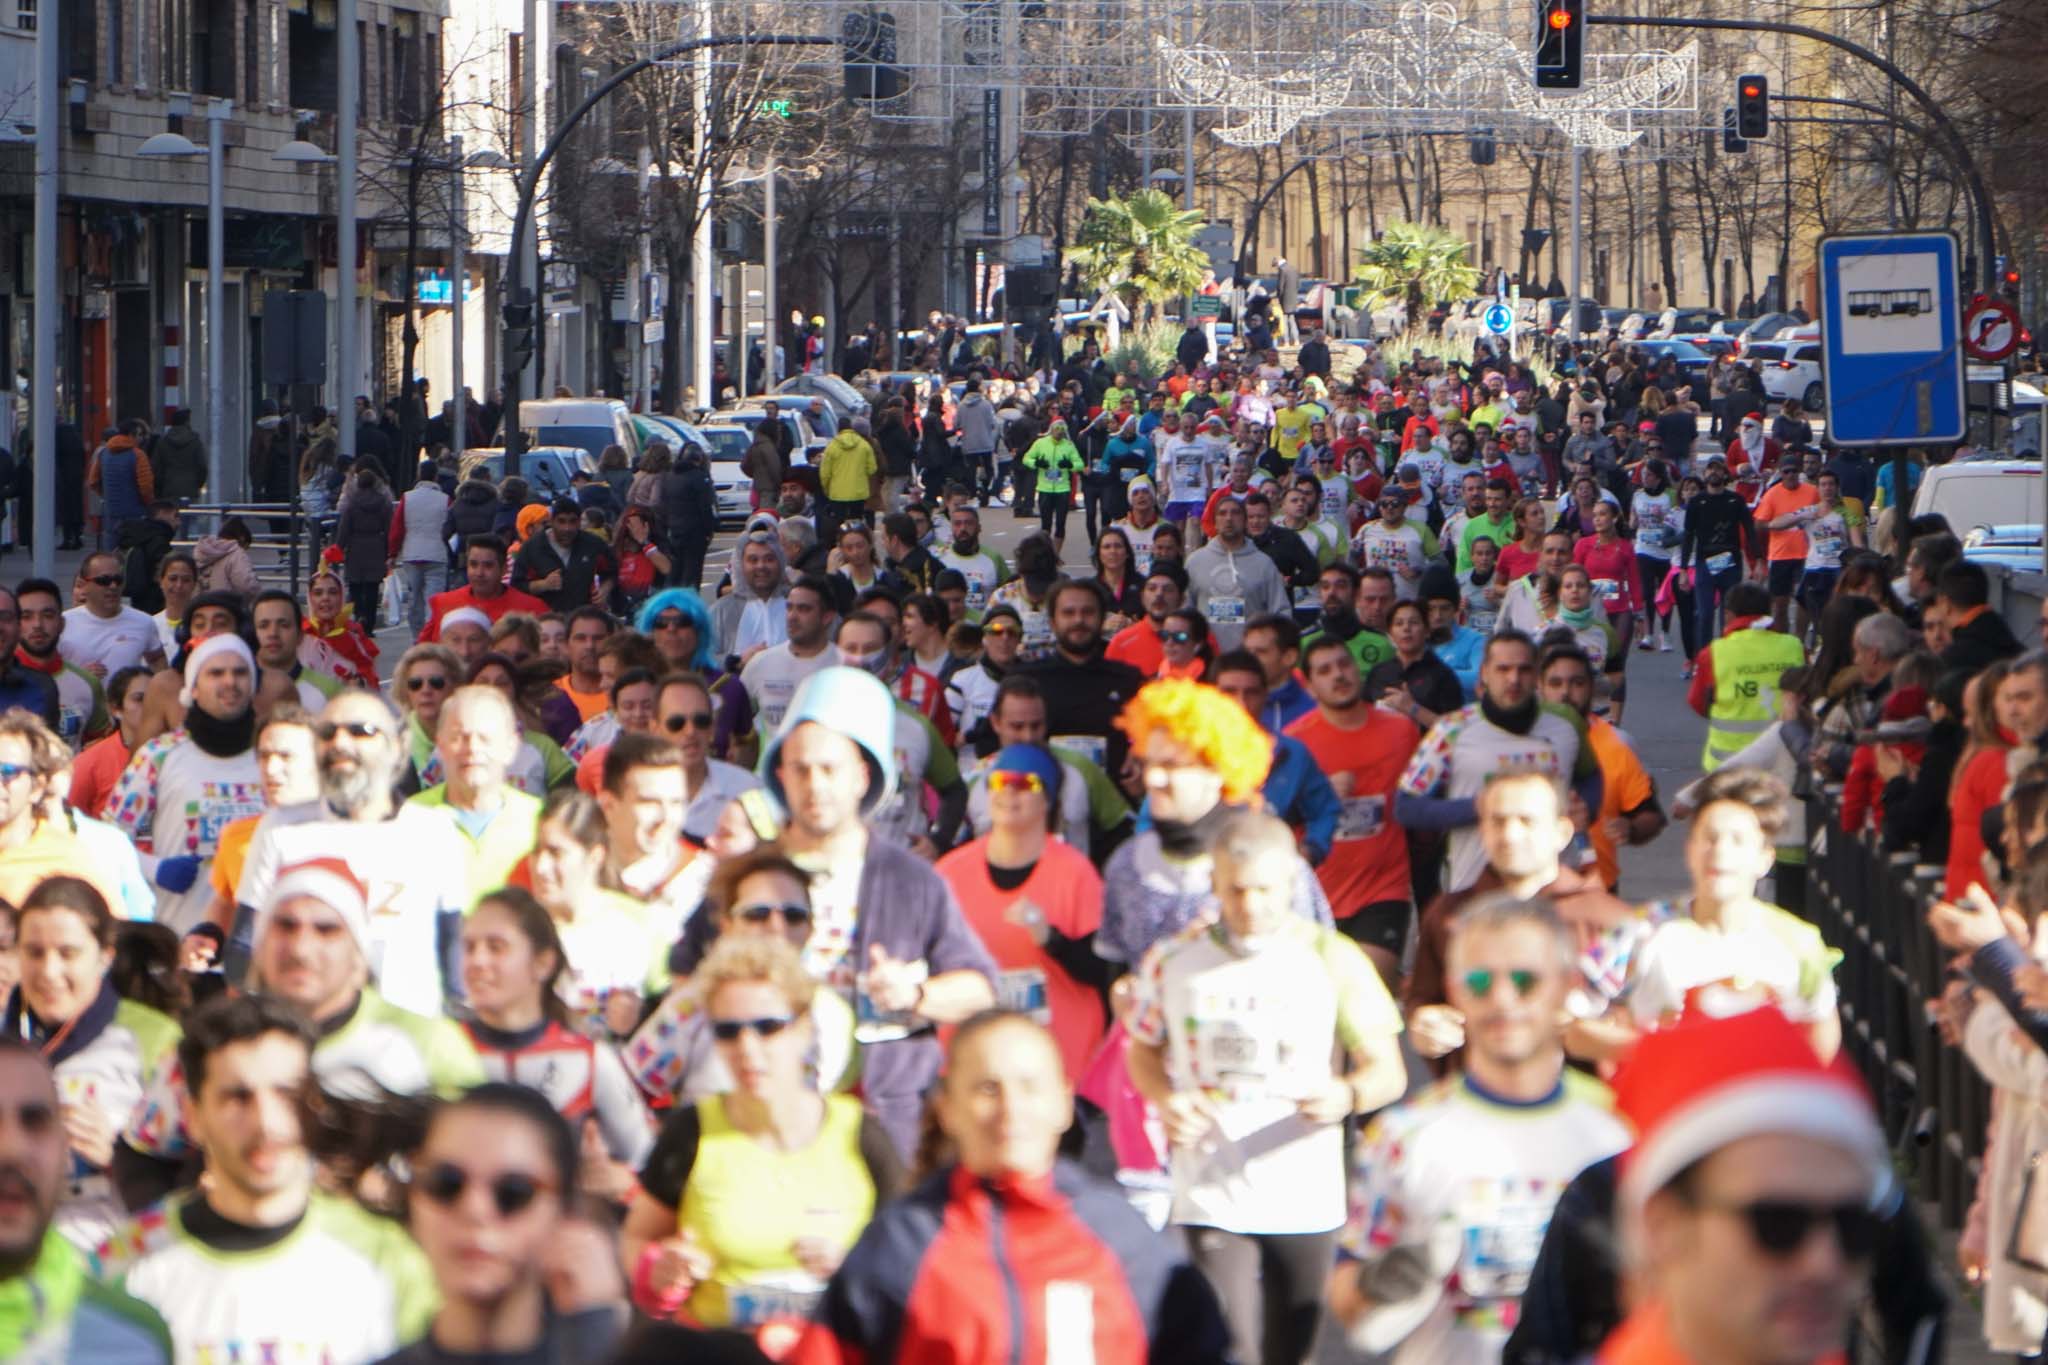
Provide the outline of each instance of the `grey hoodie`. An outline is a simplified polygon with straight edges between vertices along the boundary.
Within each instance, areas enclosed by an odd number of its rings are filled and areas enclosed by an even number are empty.
[[[996,449],[1000,424],[994,407],[981,392],[966,394],[957,405],[955,418],[963,452],[969,455],[991,454]]]

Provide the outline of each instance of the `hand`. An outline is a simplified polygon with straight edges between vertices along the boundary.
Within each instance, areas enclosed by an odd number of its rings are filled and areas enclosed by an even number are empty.
[[[178,855],[161,859],[158,863],[155,874],[156,885],[175,895],[188,891],[197,880],[202,859],[192,855]]]
[[[1582,833],[1590,829],[1592,815],[1582,797],[1574,790],[1569,796],[1567,803],[1567,815],[1575,829]]]
[[[808,1273],[820,1280],[827,1280],[835,1273],[845,1254],[845,1248],[826,1238],[818,1236],[798,1237],[791,1245],[792,1252],[801,1267]]]
[[[1329,780],[1332,788],[1340,799],[1348,799],[1352,794],[1356,785],[1356,774],[1348,769],[1330,775]]]
[[[1356,1102],[1355,1093],[1349,1083],[1340,1079],[1332,1079],[1315,1095],[1298,1102],[1297,1112],[1311,1123],[1325,1125],[1339,1122],[1353,1112]]]
[[[1128,1028],[1136,1006],[1136,989],[1134,976],[1127,973],[1116,980],[1111,987],[1109,994],[1109,1002],[1113,1015]]]
[[[2021,968],[2016,974],[2015,981],[2022,1001],[2031,1009],[2048,1009],[2048,969],[2036,964],[2030,964]]]
[[[1200,1091],[1176,1091],[1160,1108],[1161,1116],[1169,1140],[1175,1147],[1195,1145],[1215,1128],[1215,1108]]]
[[[1928,1003],[1942,1041],[1951,1046],[1961,1046],[1969,1018],[1974,1008],[1974,989],[1966,980],[1951,980],[1940,996]],[[2038,968],[2025,968],[2022,972],[2033,970]]]
[[[1419,579],[1422,575],[1421,569],[1405,564],[1399,570],[1402,577],[1411,581]]]
[[[558,591],[562,584],[562,572],[558,570],[541,578],[528,580],[527,591],[536,594]]]
[[[928,835],[920,834],[911,837],[907,842],[907,847],[918,856],[929,862],[935,862],[940,853],[933,841]]]
[[[649,1269],[648,1284],[656,1295],[665,1298],[678,1295],[687,1298],[697,1284],[708,1278],[716,1266],[709,1252],[698,1243],[692,1232],[657,1242],[658,1254]]]
[[[1958,1244],[1958,1264],[1966,1285],[1974,1287],[1982,1283],[1988,1270],[1988,1258],[1982,1246],[1966,1241]]]
[[[560,1315],[626,1301],[626,1284],[619,1268],[614,1240],[582,1217],[563,1220],[548,1237],[541,1254],[541,1271],[551,1307]]]
[[[181,968],[188,972],[203,972],[211,969],[217,960],[220,942],[211,933],[187,933],[182,942],[181,951]]]
[[[1628,842],[1632,829],[1630,821],[1625,816],[1616,816],[1603,821],[1600,826],[1602,833],[1609,841],[1618,846]]]
[[[1041,947],[1048,941],[1050,933],[1043,910],[1034,903],[1021,898],[1008,906],[1004,913],[1005,921],[1022,926]]]
[[[86,1164],[98,1170],[111,1165],[116,1134],[109,1118],[97,1105],[86,1103],[67,1103],[59,1106],[69,1146]]]
[[[1998,906],[1980,884],[1972,882],[1964,894],[1960,905],[1946,901],[1939,902],[1928,914],[1928,926],[1943,946],[1952,950],[1973,952],[2007,936],[2007,926]]]
[[[1426,1058],[1439,1058],[1462,1047],[1465,1041],[1464,1020],[1461,1012],[1448,1005],[1433,1004],[1419,1007],[1409,1018],[1410,1038],[1418,1054]]]
[[[892,1013],[913,1010],[919,1002],[928,970],[922,961],[907,962],[894,959],[883,946],[871,944],[869,969],[861,975],[860,988],[881,1010]]]

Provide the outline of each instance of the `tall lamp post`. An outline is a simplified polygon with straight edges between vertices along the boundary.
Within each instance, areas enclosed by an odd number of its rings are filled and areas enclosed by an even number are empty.
[[[207,159],[207,261],[205,329],[206,419],[208,453],[207,486],[217,501],[227,501],[223,480],[225,364],[224,243],[224,131],[232,112],[232,100],[212,98],[206,113],[208,142],[203,152]],[[150,136],[136,150],[136,156],[157,158],[189,158],[201,155],[203,150],[181,131],[167,131]]]

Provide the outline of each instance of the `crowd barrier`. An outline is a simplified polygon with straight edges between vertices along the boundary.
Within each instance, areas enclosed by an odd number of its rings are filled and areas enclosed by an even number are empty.
[[[200,535],[213,533],[229,518],[239,517],[251,531],[250,558],[259,582],[266,588],[283,588],[296,596],[331,536],[336,519],[332,514],[321,519],[307,515],[295,501],[270,503],[252,502],[193,504],[182,507],[181,533],[173,539],[174,548],[192,552]]]
[[[1944,870],[1907,854],[1886,854],[1872,835],[1846,835],[1841,828],[1839,786],[1819,790],[1807,798],[1808,860],[1806,915],[1844,958],[1837,972],[1845,1055],[1863,1076],[1875,1100],[1902,1174],[1950,1232],[1960,1229],[1974,1194],[1990,1118],[1990,1089],[1961,1050],[1943,1041],[1927,1003],[1942,995],[1952,955],[1937,942],[1926,924],[1926,912],[1940,897]]]

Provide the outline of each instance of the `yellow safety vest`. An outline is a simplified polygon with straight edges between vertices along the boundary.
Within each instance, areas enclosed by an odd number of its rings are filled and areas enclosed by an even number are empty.
[[[1804,646],[1788,633],[1752,626],[1721,637],[1709,647],[1714,689],[1702,758],[1703,771],[1711,772],[1745,746],[1777,719],[1778,681],[1785,670],[1806,665]]]

